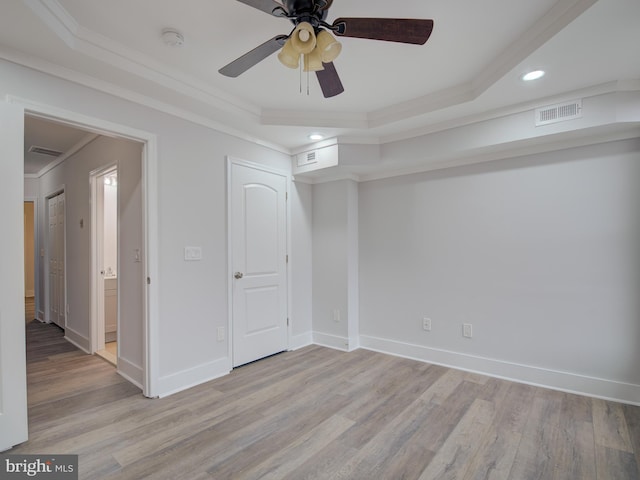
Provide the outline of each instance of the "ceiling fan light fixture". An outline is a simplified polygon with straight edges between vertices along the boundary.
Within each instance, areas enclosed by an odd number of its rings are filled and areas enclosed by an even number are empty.
[[[318,48],[316,48],[310,53],[304,55],[304,64],[303,71],[308,72],[312,72],[324,70],[323,61],[321,54]]]
[[[317,35],[316,46],[316,50],[319,50],[322,58],[322,62],[327,63],[333,62],[338,57],[341,52],[342,44],[336,40],[332,34],[322,29]]]
[[[292,45],[299,54],[308,54],[312,52],[316,46],[316,37],[313,26],[307,22],[300,22],[296,27],[290,39]]]
[[[292,44],[291,39],[288,39],[278,55],[279,61],[285,66],[292,69],[297,69],[299,66],[299,59],[300,55],[298,51],[294,48]]]

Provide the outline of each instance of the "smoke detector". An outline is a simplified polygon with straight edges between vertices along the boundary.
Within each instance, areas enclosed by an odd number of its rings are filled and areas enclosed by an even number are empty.
[[[164,29],[162,33],[162,38],[165,45],[172,47],[179,47],[183,46],[184,42],[184,37],[181,33],[174,29]]]

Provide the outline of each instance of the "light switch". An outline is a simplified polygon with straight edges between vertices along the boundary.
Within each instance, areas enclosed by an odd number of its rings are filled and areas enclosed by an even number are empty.
[[[184,248],[184,257],[185,261],[197,261],[202,260],[202,248],[200,247],[196,247],[190,246]]]

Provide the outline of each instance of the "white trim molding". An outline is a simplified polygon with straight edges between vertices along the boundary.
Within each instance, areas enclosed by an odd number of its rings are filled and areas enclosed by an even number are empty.
[[[349,339],[346,337],[323,333],[314,331],[312,335],[314,344],[347,352],[349,349]]]
[[[90,355],[90,343],[89,338],[77,332],[68,326],[66,326],[64,330],[65,336],[64,338],[69,342],[84,352]]]
[[[577,394],[640,406],[640,385],[631,384],[581,375],[576,373],[559,371],[455,352],[369,336],[360,335],[360,348],[425,362],[511,381]]]
[[[158,379],[157,386],[157,397],[162,398],[168,396],[229,374],[231,370],[231,365],[229,359],[225,357],[211,362],[164,376]]]

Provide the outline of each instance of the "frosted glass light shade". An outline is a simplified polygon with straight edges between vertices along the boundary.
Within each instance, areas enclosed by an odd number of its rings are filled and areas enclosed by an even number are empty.
[[[297,25],[290,39],[293,46],[299,54],[308,54],[312,52],[316,45],[316,37],[313,26],[307,22],[302,22]]]
[[[316,47],[311,53],[304,55],[304,66],[303,70],[306,72],[313,71],[317,71],[324,70],[322,59],[320,52]]]
[[[299,59],[300,55],[296,49],[292,46],[291,39],[288,39],[285,44],[279,53],[278,56],[279,61],[284,65],[289,68],[296,69],[299,65]]]
[[[329,63],[335,60],[341,52],[342,46],[330,33],[322,29],[317,35],[316,48],[321,53],[322,62]]]

